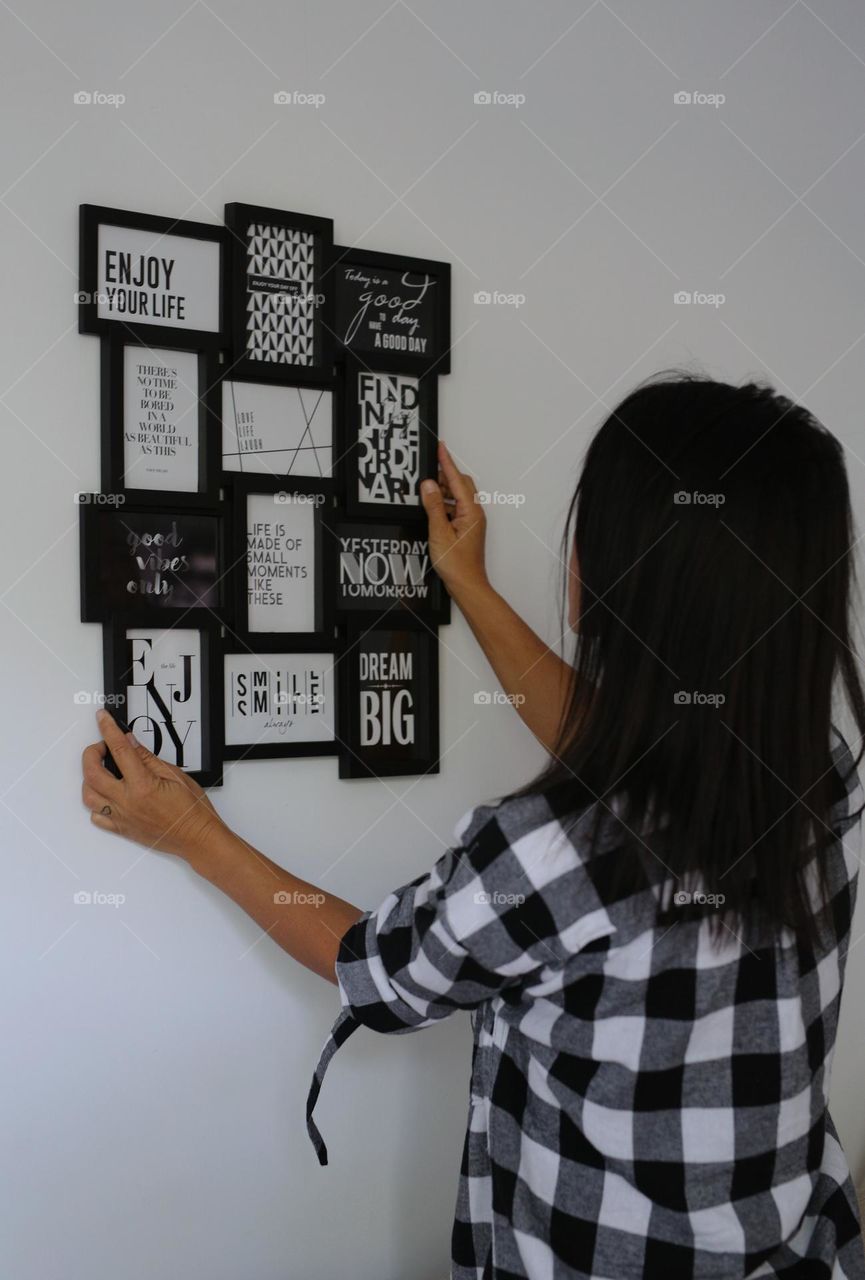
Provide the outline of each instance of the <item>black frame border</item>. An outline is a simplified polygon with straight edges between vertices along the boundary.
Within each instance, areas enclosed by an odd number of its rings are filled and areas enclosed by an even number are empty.
[[[415,377],[418,382],[419,404],[419,482],[426,478],[437,479],[438,469],[437,453],[438,439],[438,379],[435,373],[411,373],[403,370],[370,368],[353,356],[346,356],[344,374],[339,383],[335,416],[337,437],[338,462],[337,473],[343,508],[349,517],[386,521],[422,521],[426,515],[418,494],[417,506],[366,502],[358,498],[359,477],[358,466],[360,416],[358,396],[358,379],[364,375],[379,376]]]
[[[343,264],[364,267],[380,266],[388,270],[435,275],[440,286],[435,305],[436,340],[438,351],[429,356],[391,350],[377,352],[358,349],[346,345],[334,331],[334,338],[336,359],[341,362],[349,354],[365,363],[371,370],[407,373],[423,373],[448,374],[451,370],[451,265],[447,262],[334,244],[327,274],[334,273],[331,280],[330,291],[333,301],[334,325],[336,316],[336,299],[338,287],[336,269]]]
[[[338,735],[340,662],[338,644],[335,638],[323,644],[318,643],[315,636],[291,633],[285,637],[281,635],[252,633],[252,644],[236,637],[223,639],[219,658],[222,664],[222,718],[223,728],[222,753],[224,761],[231,761],[336,756],[339,751]],[[225,659],[234,654],[247,654],[254,656],[272,654],[299,654],[320,652],[330,654],[333,659],[334,739],[326,742],[270,743],[263,742],[236,746],[225,742],[225,702],[226,698]]]
[[[79,300],[79,333],[103,336],[115,329],[150,345],[186,349],[216,350],[224,345],[226,338],[225,290],[227,238],[226,226],[219,224],[210,224],[83,203],[79,209],[79,290],[86,300]],[[219,247],[219,328],[215,330],[200,330],[165,326],[138,321],[98,317],[98,229],[101,224],[187,238],[216,241]]]
[[[333,220],[322,216],[304,214],[241,202],[226,203],[224,213],[229,245],[228,269],[225,276],[226,288],[225,314],[227,318],[232,370],[238,379],[296,383],[314,383],[333,379],[333,292],[324,288],[324,277],[332,255],[333,237]],[[246,268],[247,238],[244,226],[254,221],[312,233],[316,238],[314,273],[314,292],[323,296],[322,304],[315,304],[313,349],[319,356],[311,366],[251,360],[246,352]]]
[[[124,713],[128,712],[126,672],[126,633],[128,629],[150,629],[154,631],[188,629],[199,632],[201,639],[201,671],[202,759],[207,763],[199,770],[183,770],[203,787],[219,787],[223,781],[222,755],[223,735],[222,719],[224,698],[222,688],[222,669],[218,654],[219,624],[212,621],[204,625],[176,622],[169,626],[124,618],[103,624],[103,653],[105,693],[123,698],[121,705]],[[125,714],[115,717],[124,729],[130,728]],[[110,759],[109,766],[117,774],[115,763]]]
[[[338,779],[382,778],[435,775],[440,769],[439,651],[437,630],[419,625],[416,618],[410,626],[401,622],[393,626],[385,619],[378,619],[371,626],[342,628],[340,641],[337,734],[339,742],[338,763]],[[421,694],[428,719],[429,754],[404,755],[401,761],[390,762],[378,769],[366,762],[360,742],[356,698],[359,682],[356,678],[356,668],[358,660],[357,641],[374,631],[408,632],[416,636],[419,642],[427,647],[427,675]]]
[[[316,646],[328,651],[333,647],[334,612],[327,588],[330,580],[329,541],[325,536],[324,511],[333,509],[333,482],[318,482],[311,478],[276,477],[250,473],[230,473],[233,478],[225,483],[225,491],[231,494],[230,570],[234,618],[233,632],[252,652],[265,641],[273,639],[284,644],[305,637],[316,642]],[[321,497],[314,506],[315,612],[315,629],[311,632],[259,632],[249,630],[247,543],[248,521],[248,498],[254,494],[275,495],[282,492]]]

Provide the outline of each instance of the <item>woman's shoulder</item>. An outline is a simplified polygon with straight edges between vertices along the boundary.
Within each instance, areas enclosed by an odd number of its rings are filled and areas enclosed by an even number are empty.
[[[557,848],[568,851],[567,856],[574,861],[579,861],[577,851],[581,843],[580,831],[589,806],[585,798],[573,794],[563,795],[561,786],[551,790],[522,792],[475,805],[464,813],[454,827],[454,841],[464,848],[485,847],[490,851],[510,847],[530,847],[537,851],[542,847],[550,853]]]

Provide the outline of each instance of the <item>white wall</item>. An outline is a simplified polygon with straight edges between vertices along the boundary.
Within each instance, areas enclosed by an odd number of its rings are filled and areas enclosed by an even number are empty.
[[[243,915],[175,863],[93,832],[79,803],[79,750],[95,736],[90,712],[73,694],[100,688],[100,633],[78,619],[77,491],[98,486],[98,341],[76,334],[77,204],[86,201],[218,222],[225,200],[241,200],[333,216],[339,240],[453,261],[455,358],[441,397],[442,432],[485,489],[526,494],[525,506],[496,509],[489,538],[493,579],[538,629],[554,639],[557,530],[588,435],[612,401],[653,368],[693,361],[729,379],[762,372],[805,401],[845,440],[859,510],[865,485],[862,195],[865,17],[857,0],[655,0],[524,3],[340,0],[329,3],[156,0],[13,0],[1,10],[4,286],[0,300],[5,478],[3,592],[3,946],[4,1274],[19,1280],[173,1280],[177,1278],[432,1280],[445,1274],[469,1070],[469,1029],[462,1021],[391,1041],[362,1031],[335,1060],[318,1111],[333,1163],[321,1171],[306,1138],[302,1111],[311,1070],[337,1004],[334,991],[280,954]],[[340,784],[332,760],[238,765],[216,801],[229,822],[291,869],[366,907],[431,863],[468,805],[516,784],[539,760],[532,740],[508,711],[473,704],[491,678],[461,619],[443,634],[443,773],[422,782]],[[865,1121],[860,1094],[865,946],[853,949],[834,1089],[835,1115],[853,1162],[865,1158]],[[75,907],[79,888],[126,894],[121,909]],[[722,307],[673,305],[676,289],[726,294]],[[273,105],[281,89],[326,94],[321,108]],[[126,94],[122,107],[72,105],[76,90]],[[726,94],[724,106],[674,106],[676,90]],[[525,294],[522,307],[474,305],[478,289]],[[474,105],[479,90],[525,95],[522,107]]]

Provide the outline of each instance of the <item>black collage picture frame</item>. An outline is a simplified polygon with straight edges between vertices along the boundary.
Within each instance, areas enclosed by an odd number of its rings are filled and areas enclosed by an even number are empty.
[[[79,331],[101,339],[101,492],[80,494],[81,621],[102,624],[105,687],[122,722],[154,753],[186,770],[204,786],[221,786],[225,762],[337,755],[339,778],[392,777],[438,771],[438,626],[449,621],[449,597],[431,567],[419,485],[437,472],[438,376],[450,368],[450,264],[334,246],[332,219],[233,202],[219,226],[92,205],[80,206]]]

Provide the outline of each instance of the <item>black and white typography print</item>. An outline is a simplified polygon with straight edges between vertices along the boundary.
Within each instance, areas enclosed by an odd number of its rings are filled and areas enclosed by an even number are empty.
[[[336,268],[335,317],[337,339],[346,349],[362,354],[398,353],[427,358],[436,356],[438,297],[440,286],[436,278],[426,272],[403,271],[383,266],[353,265],[344,261]]]
[[[193,352],[155,349],[129,344],[124,347],[123,389],[124,482],[127,488],[169,491],[194,491],[198,489],[199,463],[198,415],[198,356]]]
[[[413,525],[342,521],[335,524],[338,569],[336,606],[340,614],[386,610],[392,606],[403,606],[420,615],[433,616],[440,604],[438,581],[431,568],[428,542]]]
[[[357,501],[372,504],[417,507],[419,503],[420,453],[419,381],[414,377],[359,370],[356,381],[358,402],[357,473]]]
[[[220,330],[220,246],[217,241],[148,231],[135,228],[102,224],[98,226],[97,312],[99,318],[171,328],[216,332]]]
[[[126,718],[128,726],[142,744],[160,758],[189,771],[202,769],[201,634],[198,630],[181,628],[155,629],[136,628],[126,630],[127,653],[126,670]]]
[[[306,366],[315,363],[315,237],[312,232],[266,223],[250,223],[247,228],[247,337],[246,348],[249,359],[259,362]]]
[[[248,629],[253,632],[312,632],[316,630],[315,495],[272,494],[250,494],[247,499],[247,519]]]
[[[243,381],[225,381],[222,385],[223,470],[277,475],[331,478],[333,463],[333,419],[332,392],[328,390]]]
[[[234,653],[225,655],[224,681],[225,699],[225,742],[227,746],[283,745],[333,741],[335,736],[334,721],[334,654],[323,653]]]
[[[408,629],[371,628],[357,638],[347,656],[350,664],[349,698],[351,703],[341,762],[342,776],[363,776],[370,773],[393,776],[434,768],[437,754],[436,707],[437,692],[431,669],[434,640],[428,632]]]
[[[92,528],[90,557],[85,582],[92,616],[110,617],[112,611],[214,609],[220,605],[219,521],[216,516],[185,511],[174,513],[91,506],[84,514]]]

